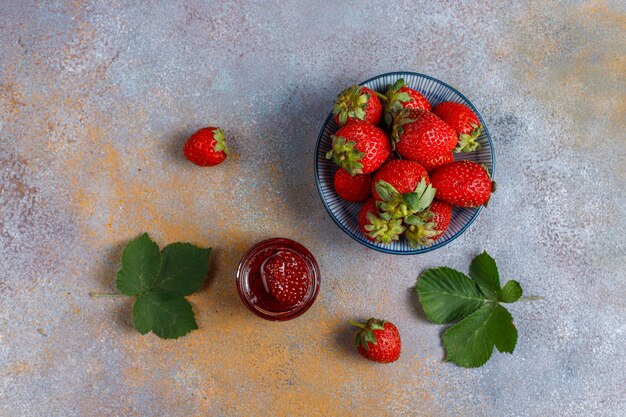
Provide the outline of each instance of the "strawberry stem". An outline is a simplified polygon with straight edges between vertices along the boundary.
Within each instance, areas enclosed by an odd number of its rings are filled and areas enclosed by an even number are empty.
[[[351,320],[348,320],[347,322],[352,325],[359,328],[364,329],[367,327],[363,324],[355,322]]]

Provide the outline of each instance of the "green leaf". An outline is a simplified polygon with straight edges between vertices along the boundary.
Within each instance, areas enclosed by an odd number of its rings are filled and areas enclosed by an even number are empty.
[[[191,304],[182,296],[163,292],[157,290],[138,297],[133,307],[133,323],[135,328],[142,334],[146,334],[151,331],[161,338],[168,339],[174,339],[185,335],[193,330],[198,328]]]
[[[502,289],[500,296],[499,301],[506,303],[512,303],[516,301],[521,297],[523,292],[521,286],[517,281],[513,280],[509,280]]]
[[[484,251],[484,252],[474,258],[471,262],[469,271],[470,275],[476,282],[487,299],[492,300],[499,300],[500,290],[501,292],[499,275],[495,260]]]
[[[467,368],[477,367],[483,365],[491,357],[493,350],[494,342],[490,336],[490,332],[488,322],[495,313],[497,304],[487,303],[482,307],[448,329],[443,335],[443,342],[446,353],[446,360]]]
[[[122,257],[122,267],[117,274],[116,281],[116,287],[123,294],[131,296],[139,295],[151,289],[159,271],[161,262],[160,261],[161,256],[158,245],[152,240],[146,232],[144,234],[128,243],[124,250]]]
[[[446,267],[439,267],[422,272],[415,288],[425,313],[429,320],[437,324],[449,323],[461,319],[481,307],[485,300],[475,283],[467,276],[453,269]]]
[[[209,269],[209,259],[211,252],[211,248],[205,249],[195,246],[189,243],[182,243],[178,242],[166,246],[162,252],[161,265],[160,271],[154,285],[157,288],[174,294],[183,295],[189,295],[199,290],[207,277]]]
[[[498,304],[495,309],[488,322],[488,330],[489,336],[493,341],[497,349],[501,352],[513,353],[517,341],[518,335],[517,329],[513,323],[513,319],[509,311],[502,306]]]

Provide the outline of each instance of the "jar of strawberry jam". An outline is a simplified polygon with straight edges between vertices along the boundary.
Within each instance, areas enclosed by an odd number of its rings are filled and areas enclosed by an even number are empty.
[[[320,281],[320,274],[318,265],[312,254],[303,246],[295,241],[283,238],[273,238],[258,243],[248,250],[239,263],[236,282],[239,294],[246,307],[259,317],[269,320],[278,321],[285,321],[298,317],[309,309],[315,300],[319,291]]]

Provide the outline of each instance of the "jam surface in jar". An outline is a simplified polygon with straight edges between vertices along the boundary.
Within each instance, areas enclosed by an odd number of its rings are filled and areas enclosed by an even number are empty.
[[[256,244],[246,253],[240,262],[237,277],[237,286],[240,297],[246,306],[257,315],[268,320],[288,320],[303,314],[313,303],[319,290],[320,279],[318,266],[313,256],[305,247],[294,241],[282,238],[274,238]]]

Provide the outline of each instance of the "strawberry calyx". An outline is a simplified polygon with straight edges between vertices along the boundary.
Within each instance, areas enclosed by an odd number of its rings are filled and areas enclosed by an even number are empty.
[[[413,192],[401,194],[390,184],[382,180],[378,181],[375,185],[376,191],[382,200],[376,204],[379,211],[390,215],[392,219],[403,219],[411,215],[422,212],[428,208],[434,199],[436,189],[426,182],[425,178],[422,178]]]
[[[469,134],[460,134],[458,143],[454,150],[455,153],[468,152],[475,151],[480,148],[480,144],[477,140],[481,133],[483,129],[482,124],[477,125],[475,124],[471,124],[473,131]]]
[[[393,85],[389,85],[384,96],[384,100],[386,104],[385,107],[384,119],[387,126],[391,126],[393,122],[393,116],[404,108],[403,103],[407,103],[413,100],[409,94],[409,93],[400,91],[406,84],[404,79],[400,77]]]
[[[429,211],[425,211],[419,215],[411,215],[406,217],[403,221],[407,224],[405,235],[411,247],[416,248],[423,246],[428,246],[432,245],[435,239],[442,232],[434,229],[437,227],[437,223],[428,221],[435,214]]]
[[[230,151],[225,139],[224,131],[221,129],[217,129],[213,131],[213,137],[216,142],[214,149],[217,152],[223,151],[225,155],[229,155]]]
[[[369,351],[369,344],[377,345],[377,340],[376,336],[372,330],[384,330],[386,321],[373,318],[371,318],[364,324],[348,320],[348,323],[352,325],[361,329],[357,334],[355,338],[355,345],[363,348]]]
[[[369,237],[378,243],[388,244],[395,240],[399,240],[400,237],[405,230],[402,219],[395,219],[388,213],[380,213],[377,217],[374,213],[370,212],[367,215],[368,224],[363,227]]]
[[[365,110],[370,98],[370,93],[363,91],[363,87],[355,85],[345,89],[339,94],[335,105],[332,112],[339,122],[340,125],[345,125],[348,119],[351,118],[361,120],[365,120],[366,116]]]
[[[355,147],[356,143],[353,141],[346,141],[345,137],[332,135],[331,137],[332,141],[332,149],[326,153],[326,159],[331,159],[342,168],[351,175],[359,174],[362,173],[363,164],[359,161],[366,155],[362,152],[358,151]]]
[[[402,109],[396,113],[392,116],[392,120],[391,127],[392,131],[391,136],[392,147],[394,150],[396,145],[400,140],[400,136],[403,134],[404,130],[403,126],[412,123],[416,121],[416,119],[410,118],[411,109]]]

